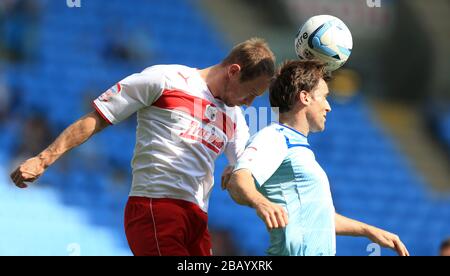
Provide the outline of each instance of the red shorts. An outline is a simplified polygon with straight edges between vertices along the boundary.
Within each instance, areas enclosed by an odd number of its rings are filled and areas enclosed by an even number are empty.
[[[129,197],[125,211],[125,231],[130,248],[134,255],[139,256],[211,256],[212,252],[211,247],[211,240],[207,225],[207,214],[200,209],[198,205],[187,201],[174,199],[162,199],[139,197]]]

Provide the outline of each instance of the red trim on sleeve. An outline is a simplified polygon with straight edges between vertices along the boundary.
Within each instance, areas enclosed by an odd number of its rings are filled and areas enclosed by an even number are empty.
[[[95,101],[93,101],[92,104],[93,107],[97,112],[108,124],[113,125],[110,121],[101,111],[97,106],[95,103]]]

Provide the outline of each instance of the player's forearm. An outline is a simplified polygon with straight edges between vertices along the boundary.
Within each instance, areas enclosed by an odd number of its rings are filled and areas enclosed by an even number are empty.
[[[246,170],[240,170],[234,173],[233,173],[231,177],[227,186],[228,191],[235,202],[242,205],[246,205],[254,208],[260,201],[266,200],[264,196],[256,190],[255,184],[250,172]]]
[[[107,126],[106,122],[101,119],[96,112],[92,112],[77,121],[64,130],[53,143],[38,155],[38,158],[42,161],[42,165],[46,168],[53,164],[57,160],[64,154],[74,148],[82,144],[88,140],[91,136],[103,129]]]
[[[335,214],[335,221],[336,233],[337,235],[352,236],[367,236],[369,225],[343,216],[336,213]]]

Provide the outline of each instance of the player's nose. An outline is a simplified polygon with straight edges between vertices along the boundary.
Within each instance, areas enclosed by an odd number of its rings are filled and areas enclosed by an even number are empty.
[[[332,109],[331,106],[327,100],[325,110],[327,113],[331,112]]]

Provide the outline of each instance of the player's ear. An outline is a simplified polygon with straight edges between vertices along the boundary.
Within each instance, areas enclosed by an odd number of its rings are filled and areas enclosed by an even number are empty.
[[[231,64],[228,68],[228,75],[230,79],[235,79],[240,77],[241,67],[239,64]]]
[[[297,100],[301,102],[303,105],[307,106],[311,103],[311,99],[308,91],[303,90],[298,93],[297,94]]]

